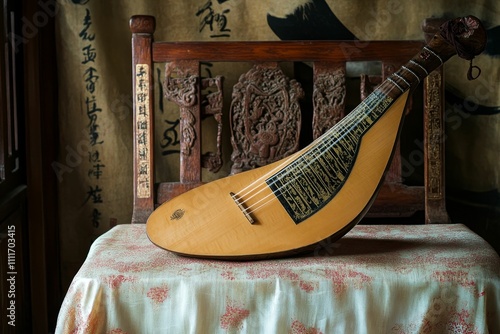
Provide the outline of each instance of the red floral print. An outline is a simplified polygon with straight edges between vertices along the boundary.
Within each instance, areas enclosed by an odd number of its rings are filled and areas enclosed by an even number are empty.
[[[135,278],[131,277],[127,277],[123,275],[111,275],[104,278],[104,280],[112,290],[118,289],[121,285],[122,283],[127,282],[131,282],[135,281]]]
[[[304,324],[297,320],[294,320],[288,333],[291,334],[323,334],[323,332],[318,329],[313,327],[307,328]]]
[[[352,270],[334,270],[327,269],[325,272],[326,276],[331,278],[332,280],[335,293],[339,294],[345,292],[349,287],[357,289],[361,289],[364,286],[372,281],[372,278],[360,272]]]
[[[283,280],[286,280],[297,283],[300,289],[307,292],[312,292],[315,288],[315,284],[311,282],[301,279],[300,275],[292,270],[288,269],[280,268],[272,268],[274,267],[267,268],[263,266],[261,268],[257,268],[248,270],[247,273],[250,279],[267,279],[271,277],[276,277]]]
[[[229,330],[236,330],[241,329],[243,325],[243,321],[250,315],[250,311],[241,307],[237,307],[232,303],[228,303],[226,307],[225,313],[221,316],[220,321],[221,328]]]
[[[162,303],[167,299],[169,290],[167,286],[162,286],[160,287],[155,287],[150,289],[147,293],[147,297],[148,297],[153,300],[156,304],[160,304]]]
[[[122,330],[123,329],[115,328],[117,329],[112,329],[112,330],[107,332],[107,334],[126,334],[128,333]]]

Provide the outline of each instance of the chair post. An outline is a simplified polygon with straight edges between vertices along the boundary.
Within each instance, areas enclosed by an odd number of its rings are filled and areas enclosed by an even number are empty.
[[[424,85],[424,154],[425,202],[425,217],[426,223],[449,223],[449,218],[446,210],[445,195],[445,134],[444,105],[444,74],[443,67],[432,72],[425,80]]]
[[[134,181],[134,197],[132,223],[145,223],[147,219],[154,209],[154,178],[153,151],[154,107],[153,84],[152,49],[153,35],[155,28],[155,18],[152,16],[138,15],[130,18],[130,29],[132,33],[132,66],[133,100],[133,136],[134,140],[133,149],[134,173],[133,177]]]
[[[442,66],[429,74],[424,81],[424,160],[425,204],[425,222],[429,224],[432,223],[449,223],[450,219],[446,211],[445,192],[445,120],[444,81],[444,68]],[[440,18],[431,18],[423,21],[422,28],[426,41],[429,41],[432,36],[439,31],[439,27],[444,23],[444,19]]]

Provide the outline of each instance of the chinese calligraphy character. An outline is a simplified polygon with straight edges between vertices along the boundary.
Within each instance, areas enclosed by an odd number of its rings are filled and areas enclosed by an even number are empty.
[[[138,130],[147,130],[148,128],[148,122],[144,120],[140,120],[142,121],[138,121]]]
[[[145,131],[141,131],[137,136],[138,137],[137,140],[138,144],[145,145],[147,144],[146,132]]]
[[[149,165],[147,164],[140,164],[139,169],[139,175],[148,175],[149,167],[148,169]]]
[[[96,208],[94,208],[92,212],[92,223],[95,228],[98,228],[100,224],[101,215],[102,215],[100,211]]]
[[[89,129],[90,141],[92,146],[103,143],[103,141],[98,142],[99,134],[97,130],[99,126],[97,123],[97,113],[102,111],[102,109],[97,107],[95,96],[90,97],[92,98],[87,97],[85,102],[86,104],[86,112],[89,119],[90,120],[89,125]]]
[[[174,121],[165,120],[166,123],[171,126],[168,126],[163,133],[163,138],[160,143],[160,147],[162,148],[162,155],[168,155],[178,153],[180,153],[180,150],[175,150],[171,149],[172,146],[179,145],[180,142],[178,133],[177,128],[180,122],[178,119]]]
[[[197,11],[196,16],[200,18],[200,26],[199,30],[200,32],[207,28],[214,33],[209,36],[213,38],[224,37],[228,37],[231,35],[229,33],[231,30],[227,28],[227,19],[226,15],[231,10],[227,9],[223,10],[222,13],[216,13],[212,7],[212,1],[208,1],[206,4]]]
[[[144,105],[142,105],[142,104],[138,106],[139,112],[139,116],[146,117],[148,116],[147,109],[148,111],[148,106]]]
[[[87,97],[85,101],[86,105],[87,116],[90,118],[93,115],[98,112],[101,112],[102,110],[102,109],[97,107],[95,96],[90,97],[92,98]]]
[[[149,158],[148,153],[148,148],[146,147],[142,147],[140,148],[139,149],[139,159],[142,160],[147,160]]]
[[[98,163],[93,165],[92,169],[89,170],[88,175],[90,177],[94,177],[97,179],[99,179],[102,175],[103,173],[102,168],[106,166],[103,164]]]
[[[90,186],[89,188],[90,188],[86,195],[88,195],[86,201],[85,199],[85,204],[88,200],[92,199],[92,203],[96,204],[97,203],[103,203],[102,197],[101,196],[101,192],[102,190],[97,184],[95,188],[94,188]]]
[[[146,73],[145,67],[140,65],[139,64],[138,69],[136,76],[139,77],[144,77],[144,76]]]
[[[93,48],[91,44],[88,45],[82,48],[84,59],[82,62],[82,64],[86,64],[89,62],[95,62],[95,61],[97,54],[95,48]]]
[[[90,11],[87,7],[86,10],[86,14],[83,21],[83,28],[80,33],[79,36],[80,36],[82,40],[86,40],[90,41],[94,40],[95,36],[94,34],[90,34],[89,35],[88,30],[92,24],[91,19]]]
[[[138,93],[137,96],[137,101],[141,103],[142,103],[146,102],[147,96],[147,94],[145,93]]]
[[[101,144],[105,141],[98,141],[99,137],[99,133],[97,130],[99,126],[93,120],[89,126],[89,137],[90,143],[93,147],[94,146],[98,144]]]
[[[94,74],[98,72],[97,71],[94,67],[89,67],[84,73],[84,77],[86,85],[86,90],[90,93],[94,93],[97,80],[100,77]]]
[[[89,162],[100,162],[99,153],[99,151],[95,150],[96,151],[89,152]]]

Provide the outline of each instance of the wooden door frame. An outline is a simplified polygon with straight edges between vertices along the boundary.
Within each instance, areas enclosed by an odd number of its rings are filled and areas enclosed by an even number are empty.
[[[27,185],[29,262],[31,287],[32,325],[37,332],[54,332],[58,312],[62,301],[60,271],[59,235],[57,195],[57,178],[50,165],[57,159],[58,135],[57,100],[57,71],[55,33],[55,19],[56,11],[51,12],[49,5],[57,6],[56,1],[38,1],[22,0],[22,20],[27,29],[32,28],[30,35],[23,36],[24,68],[24,101],[26,136]]]

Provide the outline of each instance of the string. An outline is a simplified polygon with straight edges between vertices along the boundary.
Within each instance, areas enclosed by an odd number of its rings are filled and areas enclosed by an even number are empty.
[[[470,61],[469,68],[467,73],[467,77],[469,81],[477,79],[480,75],[481,73],[481,69],[477,66],[472,64],[472,58]],[[476,69],[477,71],[477,75],[473,75],[473,70]]]
[[[292,160],[292,164],[295,160],[295,155],[292,155],[282,163],[276,167],[259,178],[255,180],[247,186],[235,194],[239,197],[243,197],[257,188],[253,187],[248,193],[244,193],[245,190],[252,187],[256,184],[270,177],[275,174],[279,171],[286,167],[290,166],[292,165],[288,163]],[[313,149],[319,144],[324,141],[324,137],[328,137],[333,128],[331,128],[321,136],[316,139],[303,150],[305,152],[309,151],[308,148]],[[355,115],[355,111],[350,113],[339,122],[335,128],[335,129],[340,128],[338,132],[346,131],[347,127],[343,124],[349,122]]]
[[[252,205],[246,208],[244,211],[245,214],[250,214],[262,208],[266,205],[277,199],[274,195],[274,193],[270,193]],[[332,147],[340,140],[350,131],[344,131],[341,136],[334,137],[335,140],[330,143],[329,147]],[[293,177],[287,182],[283,186],[284,188],[291,183],[296,181],[301,177],[299,176]],[[364,116],[356,112],[355,118],[360,121]],[[321,154],[317,154],[314,158],[310,160],[310,164],[314,162]],[[353,123],[349,129],[352,130],[359,123]],[[283,176],[285,176],[288,174],[293,173],[290,171]],[[299,161],[300,158],[296,160],[293,162]],[[259,204],[264,201],[266,201],[262,204]],[[290,170],[294,170],[291,167]],[[267,200],[270,198],[271,196],[271,200]],[[324,142],[319,144],[322,145]]]
[[[444,23],[440,28],[440,34],[446,41],[453,45],[458,56],[462,58],[470,61],[467,76],[468,80],[475,80],[481,75],[481,69],[477,66],[473,65],[472,61],[476,55],[481,53],[484,49],[486,43],[478,44],[475,45],[470,43],[466,44],[462,43],[461,39],[468,38],[477,31],[480,25],[480,21],[473,17],[469,17],[456,20],[451,20]],[[472,74],[474,70],[477,70],[477,75]]]
[[[316,154],[315,151],[320,151],[326,147],[328,149],[337,143],[344,137],[346,133],[350,132],[353,128],[359,124],[359,122],[351,122],[354,120],[358,121],[362,119],[364,115],[361,111],[356,112],[357,107],[346,119],[350,122],[349,126],[343,126],[341,131],[339,131],[335,137],[329,136],[326,141],[320,136],[321,143],[315,146],[309,151],[305,152],[303,156],[295,160],[289,165],[286,166],[284,175],[281,175],[277,182],[281,182],[289,174],[294,172],[297,168],[300,169],[303,164],[304,160],[302,157],[309,155],[313,155],[314,159],[309,159],[308,162],[310,164],[314,163],[321,154]],[[249,214],[258,210],[274,200],[276,201],[275,192],[271,192],[247,208],[242,211],[246,214]],[[380,97],[373,94],[363,101],[364,107],[373,108],[380,102]],[[286,189],[287,185],[300,179],[301,177],[292,178],[281,186]],[[377,90],[381,91],[383,95],[387,85],[384,82]],[[263,191],[267,187],[263,187],[249,198],[244,201],[247,201]],[[325,135],[332,131],[336,130],[336,127],[329,129]],[[394,89],[394,86],[389,86],[390,89]],[[276,184],[273,181],[269,186]],[[305,168],[309,167],[306,163]],[[271,200],[267,199],[272,196]],[[411,84],[407,83],[409,87]],[[346,131],[347,128],[350,131]],[[295,164],[298,166],[293,166]]]
[[[322,140],[322,143],[318,146],[313,147],[310,151],[311,152],[317,151],[323,148],[321,145],[326,142],[326,143],[330,143],[330,147],[336,144],[340,140],[344,137],[344,135],[350,131],[345,131],[348,128],[351,130],[359,123],[352,123],[349,128],[344,126],[343,129],[344,131],[339,132],[341,135],[333,138],[334,141],[329,140],[325,141]],[[271,201],[264,202],[264,203],[256,207],[256,205],[268,199],[268,197],[273,196],[272,200],[275,200],[274,193],[270,193],[252,205],[246,208],[244,213],[249,214],[261,208],[266,205]],[[360,120],[364,116],[359,112],[354,111],[348,115],[352,117],[343,118],[350,120],[355,119]],[[300,158],[293,161],[292,160],[292,164],[288,165],[288,173],[286,172],[282,177],[287,176],[285,175],[292,173],[295,167],[291,166],[295,163],[299,164],[301,160]],[[376,96],[372,95],[373,96],[368,98],[363,102],[369,107],[373,107],[377,105],[370,106],[366,101],[367,99],[371,105],[372,101],[371,100]],[[285,188],[290,182],[295,182],[298,178],[291,178],[290,181],[284,184]],[[316,155],[314,159],[311,159],[309,163],[313,163],[320,155]],[[253,197],[265,189],[265,187],[252,196]],[[334,130],[332,127],[327,133]],[[247,201],[251,199],[249,198],[244,200]],[[375,97],[378,99],[378,96]]]
[[[352,129],[352,127],[345,126],[344,123],[349,123],[353,117],[357,117],[355,110],[349,114],[345,117],[338,123],[336,127],[330,129],[321,136],[315,140],[308,146],[309,150],[308,151],[307,146],[304,150],[305,152],[316,149],[318,146],[325,142],[325,137],[329,137],[331,132],[335,129],[339,128],[341,136],[339,139],[343,137],[345,133]],[[246,187],[241,190],[236,195],[239,197],[243,197],[247,195],[251,192],[256,189],[256,187],[251,189],[248,193],[241,193],[255,184],[259,182],[270,177],[286,167],[291,167],[294,162],[298,161],[293,154],[289,159],[286,160],[281,164],[266,174],[257,179]],[[292,164],[288,164],[290,160],[292,160]],[[248,200],[252,198],[248,198]],[[256,194],[252,195],[255,196]]]
[[[470,60],[469,69],[466,77],[470,80],[476,79],[480,75],[481,71],[480,67],[472,65],[473,54],[479,50],[470,49],[459,42],[459,37],[475,29],[473,26],[469,27],[470,22],[457,21],[449,21],[441,27],[441,36],[450,43],[454,45],[457,53],[461,57]],[[336,126],[326,132],[309,146],[309,150],[305,149],[305,154],[314,153],[322,148],[324,143],[331,148],[359,123],[351,123],[354,119],[359,121],[363,115],[361,111],[357,112],[354,110],[351,114],[346,117]],[[262,176],[240,191],[239,198],[242,198],[255,191],[255,193],[240,203],[244,203],[256,196],[264,190],[267,183],[262,181],[284,170],[286,172],[281,177],[285,178],[297,168],[301,169],[299,164],[302,163],[301,157],[296,158],[293,154],[291,158],[286,160],[271,171]],[[267,198],[275,194],[272,192],[243,210],[248,214],[254,212],[272,201]],[[394,85],[391,88],[397,87],[401,92],[405,92],[395,81],[389,79],[385,82],[390,82]],[[298,176],[285,183],[283,187],[287,186],[291,182],[296,182],[300,176]],[[427,74],[427,70],[413,60],[409,62],[418,66]],[[315,155],[308,163],[310,164],[316,161],[320,155]],[[424,48],[431,53],[443,62],[439,56],[428,48]],[[331,131],[338,131],[337,136],[331,138]],[[417,79],[420,83],[420,79],[411,70],[410,72],[417,77]],[[408,84],[401,76],[397,75],[396,76]],[[276,180],[268,186],[274,185],[279,180]],[[472,72],[477,70],[477,76]],[[272,199],[277,200],[276,195]],[[328,140],[324,141],[326,135]],[[321,140],[318,146],[318,140]],[[408,70],[405,66],[403,69]],[[263,204],[258,204],[264,202]]]
[[[347,116],[343,118],[344,122],[341,121],[340,131],[337,132],[338,136],[332,137],[330,132],[337,130],[337,127],[332,128],[312,143],[313,147],[304,153],[307,154],[313,154],[314,158],[309,160],[308,165],[313,163],[322,155],[314,153],[325,148],[328,149],[332,147],[337,143],[344,138],[344,136],[352,130],[364,116],[362,112],[356,112],[357,108]],[[274,169],[272,170],[285,170],[284,175],[280,175],[283,179],[298,168],[300,170],[304,160],[299,157],[288,164],[288,161]],[[270,193],[251,205],[245,208],[244,213],[249,214],[263,207],[272,201],[278,199],[274,196],[274,193]],[[363,101],[364,107],[373,108],[380,102],[379,97],[374,94]],[[263,187],[248,198],[246,198],[239,203],[245,203],[267,188],[266,185],[270,186],[281,180],[281,179],[271,183],[272,184],[262,183]],[[253,182],[254,184],[268,178],[276,173],[270,172]],[[257,185],[245,194],[239,193],[238,198],[247,197],[245,196],[259,188]],[[296,182],[301,176],[293,177],[282,186],[285,187],[292,182]],[[373,99],[377,97],[376,104],[373,104]],[[324,140],[323,136],[328,136],[327,140]],[[250,187],[250,185],[242,189],[245,190]],[[319,145],[315,145],[317,141],[320,141]],[[272,200],[267,199],[272,196]],[[342,123],[348,123],[347,126]],[[378,89],[382,90],[382,86]],[[308,167],[307,163],[304,167]],[[287,166],[287,170],[283,168]]]
[[[291,159],[288,159],[283,163],[266,174],[265,174],[237,193],[238,198],[247,197],[242,203],[250,200],[262,192],[266,188],[275,184],[275,182],[268,184],[262,181],[274,175],[283,170],[288,171],[282,176],[286,176],[294,171],[294,164],[298,164],[301,159],[291,155]],[[305,154],[306,154],[312,151],[321,149],[323,144],[329,141],[333,127],[314,141],[305,150]],[[341,127],[339,132],[340,136],[334,139],[341,140],[343,137],[355,124],[349,127],[344,125],[343,123],[349,123],[353,118],[358,117],[357,113],[354,111],[344,118],[338,124],[340,125],[334,128]],[[262,185],[261,189],[254,193],[249,197],[246,196],[255,190]],[[256,202],[254,205],[265,199],[272,194],[271,194]],[[242,193],[248,188],[253,187],[246,193]],[[325,141],[324,137],[329,137]],[[251,207],[247,207],[248,210]],[[290,160],[292,160],[290,164]],[[257,186],[253,185],[257,184]]]

